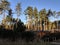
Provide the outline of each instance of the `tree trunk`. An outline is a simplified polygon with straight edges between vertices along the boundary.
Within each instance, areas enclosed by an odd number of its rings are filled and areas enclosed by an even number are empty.
[[[59,31],[58,28],[58,20],[57,23],[57,31]]]

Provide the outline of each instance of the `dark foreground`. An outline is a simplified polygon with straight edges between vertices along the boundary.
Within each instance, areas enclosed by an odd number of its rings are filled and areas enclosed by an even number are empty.
[[[6,39],[4,40],[0,39],[0,45],[53,45],[48,42],[42,42],[44,41],[36,42],[38,41],[31,42],[27,42],[23,40],[20,39],[19,41],[14,41],[16,42],[9,41]]]

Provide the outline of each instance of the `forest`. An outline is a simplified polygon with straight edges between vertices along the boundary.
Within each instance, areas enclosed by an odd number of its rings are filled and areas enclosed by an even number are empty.
[[[48,42],[52,41],[56,41],[56,40],[60,39],[60,32],[58,31],[53,32],[55,33],[48,32],[51,31],[54,27],[54,29],[57,28],[58,30],[58,26],[60,22],[57,21],[60,21],[60,20],[53,22],[55,23],[51,22],[50,23],[49,17],[52,16],[55,18],[58,18],[60,16],[60,12],[52,11],[51,9],[47,10],[45,8],[40,10],[39,12],[38,9],[35,7],[28,6],[24,11],[25,12],[23,12],[26,17],[27,22],[26,23],[26,24],[23,23],[21,19],[19,19],[19,17],[21,14],[21,9],[22,11],[21,4],[22,3],[17,3],[15,11],[15,13],[12,11],[14,10],[10,8],[10,2],[9,2],[6,0],[2,1],[0,3],[0,15],[3,15],[2,23],[0,25],[0,39],[6,39],[6,40],[14,42],[15,41],[19,40],[23,40],[27,42],[31,42],[30,41],[32,42],[37,41],[35,42],[40,42],[40,40]],[[13,15],[16,14],[17,16],[17,18],[13,18]],[[38,26],[42,26],[39,28],[35,28]],[[27,23],[29,26],[30,27],[26,27]],[[42,35],[43,33],[43,37],[39,37]],[[40,30],[42,32],[37,32]],[[45,30],[49,30],[50,31],[45,31]],[[36,30],[38,31],[33,31]],[[48,28],[45,28],[46,27]],[[49,28],[50,27],[52,28]],[[26,31],[27,30],[29,31]]]

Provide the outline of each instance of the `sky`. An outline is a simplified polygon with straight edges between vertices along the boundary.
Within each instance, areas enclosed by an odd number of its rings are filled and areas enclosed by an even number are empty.
[[[16,4],[20,2],[21,3],[21,7],[22,11],[20,17],[19,17],[22,21],[22,22],[26,23],[26,16],[23,14],[25,9],[29,6],[30,6],[34,7],[32,8],[37,7],[38,11],[39,11],[44,8],[46,8],[46,10],[51,9],[53,11],[58,11],[56,12],[60,11],[60,0],[7,0],[11,3],[11,7],[13,10],[14,13],[15,11],[14,12]],[[51,16],[50,18],[49,16],[50,21],[54,21],[58,19],[56,18],[55,18]],[[17,15],[16,17],[15,13],[13,17],[15,17],[16,19]],[[59,16],[58,20],[60,18]]]

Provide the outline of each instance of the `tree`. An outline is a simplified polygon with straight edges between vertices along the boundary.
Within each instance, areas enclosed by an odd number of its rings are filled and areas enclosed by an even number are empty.
[[[21,12],[21,3],[17,3],[16,8],[17,18],[20,16]]]
[[[13,12],[12,14],[12,9],[10,9],[8,10],[8,14],[12,19],[12,16]]]
[[[35,6],[33,13],[35,25],[34,26],[36,27],[33,29],[37,30],[35,28],[38,28],[38,11],[36,7]]]
[[[53,16],[53,11],[52,13],[51,9],[49,9],[47,15],[48,17]]]
[[[28,8],[24,11],[26,13],[24,14],[28,16],[28,21],[29,25],[28,23],[29,26],[27,26],[31,28],[29,28],[31,31],[32,27],[32,20],[33,12],[33,8],[29,6],[30,7],[26,7]]]
[[[57,19],[56,24],[57,22],[57,29],[58,31],[58,26],[59,25],[58,21],[59,23],[58,18],[60,16],[60,12],[57,12],[56,19]]]
[[[23,21],[22,23],[20,19],[19,20],[17,23],[17,28],[15,27],[14,29],[18,32],[20,33],[21,32],[25,31],[26,28],[24,24],[23,25]],[[16,24],[15,25],[16,27]]]
[[[40,25],[42,29],[41,28],[42,31],[45,30],[45,22],[47,17],[46,13],[46,9],[42,9],[39,13],[40,20],[39,18],[40,22]],[[42,27],[41,25],[42,23]],[[44,27],[43,28],[43,26],[44,26]]]
[[[16,7],[17,19],[18,20],[19,15],[20,17],[21,11],[21,3],[17,3]],[[16,28],[17,26],[17,21],[16,23]]]
[[[8,15],[6,18],[6,19],[8,22],[12,22],[12,18]]]
[[[51,16],[53,16],[53,11],[52,13],[51,9],[49,9],[47,14],[48,18]],[[51,29],[52,27],[52,22],[49,22],[49,30],[53,30]]]
[[[0,5],[2,10],[4,14],[4,18],[5,17],[5,13],[7,9],[8,11],[10,7],[9,8],[10,4],[7,0],[2,0]]]
[[[55,27],[57,27],[57,30],[58,30],[58,18],[60,14],[60,12],[53,11],[53,12],[50,10],[50,12],[51,13],[50,16],[52,16],[57,19],[56,24],[54,24],[53,26],[55,25]],[[51,27],[52,27],[52,26]],[[53,29],[53,28],[52,29]]]

